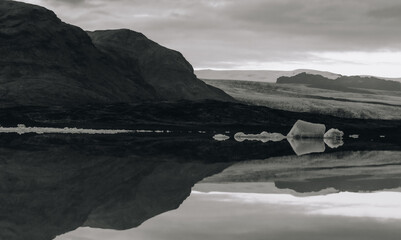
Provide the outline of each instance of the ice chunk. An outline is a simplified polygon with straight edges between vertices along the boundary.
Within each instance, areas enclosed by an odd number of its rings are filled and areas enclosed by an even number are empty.
[[[337,129],[333,129],[333,128],[331,129],[324,134],[324,138],[325,138],[342,139],[344,135],[344,132],[341,131]]]
[[[317,124],[304,121],[300,120],[298,120],[294,125],[290,132],[289,132],[287,136],[291,138],[323,138],[326,130],[326,126],[323,124]]]
[[[242,142],[246,140],[253,141],[260,141],[265,143],[271,141],[276,142],[281,141],[286,138],[286,137],[279,133],[270,133],[263,131],[265,132],[263,132],[259,134],[246,134],[242,132],[237,133],[234,135],[234,139],[239,142]]]
[[[225,141],[229,139],[230,139],[230,137],[226,135],[221,134],[217,134],[213,136],[213,139],[217,141]]]

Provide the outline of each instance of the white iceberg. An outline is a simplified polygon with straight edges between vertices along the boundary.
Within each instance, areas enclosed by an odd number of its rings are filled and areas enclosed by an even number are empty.
[[[331,128],[333,129],[331,129],[324,134],[324,138],[325,138],[342,139],[344,135],[344,132],[341,131],[337,129]]]
[[[326,130],[326,126],[323,124],[317,124],[304,121],[300,120],[298,120],[294,125],[291,130],[288,134],[287,137],[294,138],[324,138],[324,135]]]

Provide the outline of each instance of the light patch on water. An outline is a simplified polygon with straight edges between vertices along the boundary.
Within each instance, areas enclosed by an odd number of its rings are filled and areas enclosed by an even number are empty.
[[[334,216],[355,217],[401,220],[401,197],[401,193],[397,192],[385,192],[363,193],[342,192],[320,196],[298,197],[288,194],[269,194],[247,193],[208,192],[208,193],[194,191],[191,194],[208,196],[216,201],[227,202],[233,202],[245,204],[269,204],[290,206],[295,207],[299,207],[303,210],[305,214],[316,215]]]

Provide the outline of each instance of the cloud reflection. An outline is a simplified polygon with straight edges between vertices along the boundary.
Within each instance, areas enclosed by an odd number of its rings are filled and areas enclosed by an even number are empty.
[[[270,204],[290,206],[300,208],[304,214],[320,215],[354,217],[358,217],[382,219],[392,219],[401,220],[401,197],[401,193],[397,192],[354,193],[344,192],[318,196],[298,197],[287,194],[267,194],[245,193],[238,193],[214,192],[204,193],[194,191],[193,194],[198,195],[206,195],[217,201],[242,203],[247,204]]]

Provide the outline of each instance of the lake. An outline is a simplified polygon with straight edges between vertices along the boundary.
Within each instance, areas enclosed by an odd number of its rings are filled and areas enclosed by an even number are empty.
[[[401,212],[401,143],[388,141],[383,135],[370,139],[357,139],[346,137],[341,145],[335,145],[321,141],[236,141],[233,137],[234,133],[214,131],[172,132],[165,131],[153,132],[140,131],[113,135],[59,134],[22,134],[7,133],[0,135],[0,191],[1,239],[109,240],[142,239],[355,239],[398,239],[400,232]],[[213,140],[213,136],[218,133],[225,134],[231,138],[224,141]]]

